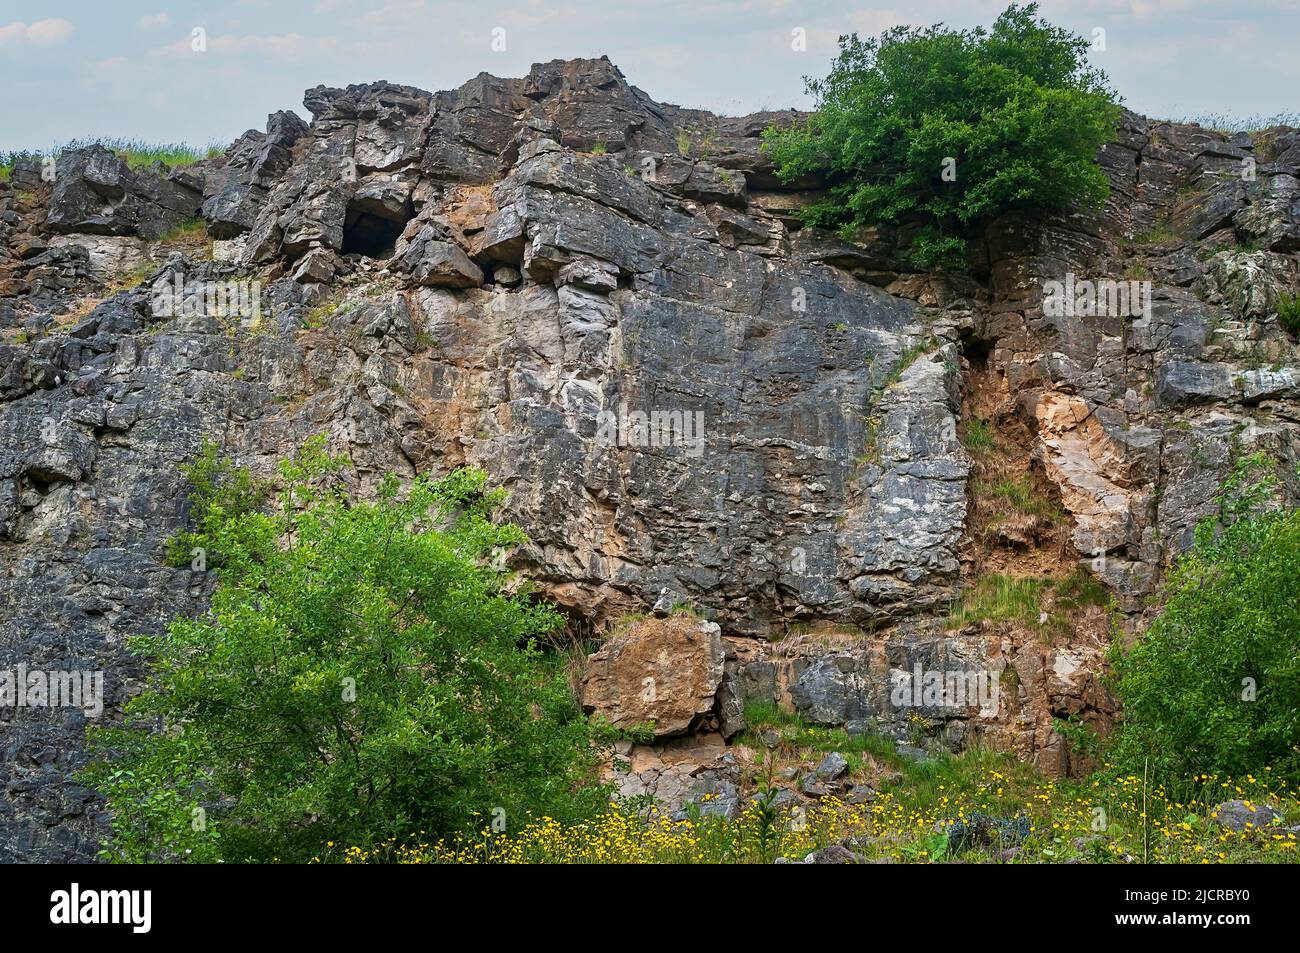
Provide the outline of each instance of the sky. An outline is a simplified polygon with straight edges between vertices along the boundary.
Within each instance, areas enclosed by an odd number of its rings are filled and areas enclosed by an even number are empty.
[[[733,115],[759,110],[810,106],[801,77],[826,74],[840,33],[874,34],[897,24],[967,27],[991,22],[1008,1],[897,0],[880,6],[834,0],[533,0],[520,2],[397,0],[0,0],[0,149],[45,149],[78,137],[112,137],[200,145],[227,144],[248,128],[264,128],[266,114],[286,107],[309,119],[301,98],[308,87],[389,80],[433,91],[454,88],[480,72],[523,77],[533,62],[607,54],[630,81],[658,100]],[[1091,62],[1106,72],[1128,107],[1147,115],[1169,118],[1214,114],[1270,116],[1300,111],[1300,0],[1043,0],[1039,12],[1049,20],[1094,40]]]

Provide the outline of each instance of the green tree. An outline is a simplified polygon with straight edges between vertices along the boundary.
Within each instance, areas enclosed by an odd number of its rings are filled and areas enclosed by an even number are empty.
[[[1121,772],[1141,774],[1145,764],[1167,783],[1210,771],[1239,776],[1268,767],[1293,782],[1300,781],[1300,509],[1276,506],[1278,485],[1268,456],[1258,454],[1242,459],[1219,496],[1219,515],[1198,525],[1194,547],[1176,563],[1164,586],[1165,608],[1127,651],[1117,642],[1112,652],[1113,678],[1123,705],[1123,721],[1110,741],[1109,756]]]
[[[196,532],[180,532],[167,544],[166,563],[174,567],[192,566],[198,555],[194,550],[201,550],[203,568],[219,566],[221,554],[209,551],[210,538],[223,521],[262,508],[269,490],[266,484],[222,454],[217,443],[205,438],[198,455],[192,462],[180,468],[189,485],[187,499],[199,525]]]
[[[1088,41],[1036,18],[1037,4],[1008,7],[988,30],[894,27],[877,38],[840,37],[840,52],[826,79],[804,79],[817,107],[805,124],[766,130],[765,145],[784,180],[816,175],[827,183],[827,197],[804,210],[807,223],[836,229],[851,241],[863,225],[913,225],[912,256],[919,265],[960,264],[969,236],[995,216],[1009,210],[1101,205],[1108,193],[1107,179],[1095,161],[1098,149],[1114,135],[1119,108],[1103,74],[1086,65]]]
[[[537,640],[562,624],[559,612],[533,598],[526,584],[499,567],[498,555],[526,540],[519,528],[491,519],[504,493],[487,489],[482,471],[460,470],[441,480],[384,481],[374,502],[349,504],[332,475],[339,467],[318,438],[280,467],[283,487],[273,507],[220,506],[251,484],[233,468],[208,464],[197,471],[214,479],[195,492],[197,529],[186,541],[220,554],[219,583],[209,611],[197,618],[175,620],[164,635],[131,640],[149,661],[149,687],[127,705],[127,727],[95,731],[90,742],[99,757],[85,778],[107,796],[115,834],[105,854],[116,860],[300,861],[333,848],[480,829],[498,821],[512,828],[530,813],[573,819],[600,808],[608,792],[592,781],[599,753],[559,666],[543,664]]]

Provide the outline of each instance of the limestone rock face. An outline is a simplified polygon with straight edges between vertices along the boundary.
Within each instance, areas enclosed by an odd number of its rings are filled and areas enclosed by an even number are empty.
[[[210,172],[205,181],[202,215],[207,220],[209,234],[218,239],[227,240],[250,230],[267,198],[269,192],[292,161],[292,147],[309,131],[307,126],[294,112],[280,111],[269,116],[264,134],[251,129],[230,147],[221,165]]]
[[[688,733],[713,712],[715,696],[722,678],[724,658],[720,626],[680,612],[664,619],[650,618],[632,623],[625,632],[611,638],[600,650],[589,658],[581,693],[583,707],[618,728],[631,729],[653,723],[653,737],[664,738]]]
[[[53,190],[45,223],[52,232],[129,236],[158,239],[198,212],[202,199],[198,191],[182,178],[168,177],[151,170],[135,172],[116,154],[99,145],[62,153],[56,164]]]
[[[210,438],[260,475],[315,433],[352,461],[347,488],[364,497],[383,479],[478,465],[508,492],[507,513],[531,538],[511,559],[586,634],[610,639],[592,661],[583,702],[623,728],[655,720],[655,743],[629,748],[624,792],[736,807],[736,764],[723,744],[742,733],[746,703],[776,704],[808,721],[888,734],[917,756],[982,740],[1059,774],[1076,766],[1052,720],[1072,715],[1104,730],[1116,708],[1101,679],[1108,629],[1095,605],[1055,631],[1044,621],[949,623],[953,603],[980,578],[991,539],[1032,570],[1087,571],[1139,626],[1168,563],[1187,547],[1238,453],[1269,452],[1289,499],[1300,497],[1300,351],[1277,311],[1300,277],[1296,208],[1300,133],[1280,128],[1253,139],[1129,115],[1097,158],[1113,187],[1103,210],[999,218],[972,245],[969,275],[918,273],[899,247],[907,229],[872,228],[850,243],[799,222],[821,182],[779,182],[759,146],[764,128],[800,119],[792,110],[729,119],[653,101],[606,59],[538,63],[524,78],[477,77],[454,91],[434,93],[386,82],[307,91],[311,123],[281,112],[220,155],[184,169],[133,171],[103,148],[65,153],[51,182],[28,160],[0,188],[0,665],[103,670],[108,722],[142,675],[124,640],[205,608],[214,582],[206,572],[163,565],[166,541],[188,523],[182,465]],[[0,709],[0,860],[90,859],[107,823],[99,797],[75,784],[88,716],[74,709]],[[967,448],[974,414],[1008,440],[1052,496],[1052,517],[1006,518],[977,540],[978,484]],[[151,287],[157,283],[257,283],[259,321],[155,310]],[[1131,315],[1045,308],[1046,281],[1139,277],[1151,286]],[[939,704],[910,690],[933,674],[998,680],[997,704]],[[210,257],[153,241],[200,209],[216,242]],[[626,617],[686,602],[700,614],[626,623]],[[138,287],[113,271],[149,272]]]

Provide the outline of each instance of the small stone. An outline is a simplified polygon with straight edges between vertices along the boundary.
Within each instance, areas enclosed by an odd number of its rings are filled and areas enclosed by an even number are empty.
[[[847,772],[849,765],[843,755],[838,752],[831,752],[824,757],[814,770],[815,776],[822,781],[835,781]]]
[[[771,789],[768,807],[778,810],[784,810],[792,807],[799,803],[799,798],[794,792],[786,788],[777,787]],[[761,794],[757,794],[749,798],[749,804],[757,805],[761,803]]]
[[[813,773],[807,773],[800,779],[799,786],[800,790],[807,796],[817,798],[828,796],[832,793],[831,788],[817,779]]]
[[[508,287],[514,287],[520,284],[522,280],[522,276],[518,269],[510,266],[501,265],[497,267],[493,273],[493,279],[496,284]]]
[[[803,862],[813,864],[852,864],[862,862],[863,858],[839,844],[833,844],[814,851]]]
[[[926,760],[928,756],[927,752],[923,749],[915,746],[899,744],[896,748],[897,754],[907,760],[917,762],[922,762]]]
[[[854,785],[846,793],[844,799],[848,804],[864,804],[869,803],[875,800],[876,793],[870,786],[864,785]]]
[[[1250,803],[1243,800],[1231,800],[1217,805],[1212,813],[1212,819],[1221,827],[1236,833],[1241,833],[1249,829],[1257,829],[1280,822],[1283,818],[1276,810],[1267,805]]]

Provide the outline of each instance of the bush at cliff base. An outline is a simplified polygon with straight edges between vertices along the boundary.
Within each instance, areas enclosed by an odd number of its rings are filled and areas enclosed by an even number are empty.
[[[827,184],[827,197],[804,210],[807,223],[837,229],[851,241],[862,226],[904,224],[916,230],[911,255],[920,266],[961,263],[968,237],[999,214],[1014,209],[1054,209],[1075,205],[1099,207],[1107,194],[1107,179],[1097,163],[1098,150],[1114,136],[1119,110],[1103,74],[1087,66],[1089,41],[1036,18],[1037,5],[1009,6],[988,30],[896,27],[875,38],[841,37],[839,54],[825,80],[804,80],[817,105],[806,123],[766,132],[765,145],[785,181],[815,176]]]
[[[557,611],[532,599],[526,587],[499,568],[494,556],[525,541],[519,528],[491,520],[502,494],[486,490],[482,471],[461,470],[442,480],[384,481],[375,503],[348,504],[332,475],[338,466],[315,440],[294,460],[281,465],[283,489],[273,507],[250,506],[250,484],[206,454],[191,481],[199,489],[197,531],[185,541],[213,556],[220,579],[210,610],[194,619],[177,619],[163,636],[133,639],[133,647],[148,659],[149,687],[127,705],[127,728],[95,731],[91,748],[101,757],[84,778],[107,796],[114,833],[104,855],[114,860],[289,861],[308,859],[326,842],[364,844],[468,830],[497,821],[519,824],[533,812],[577,820],[605,807],[609,793],[591,780],[596,755],[587,726],[558,667],[540,664],[534,640],[561,624]]]
[[[1114,670],[1124,716],[1110,755],[1121,771],[1141,773],[1145,768],[1167,780],[1216,772],[1244,775],[1271,766],[1275,775],[1295,784],[1300,778],[1300,509],[1269,507],[1278,487],[1269,458],[1257,454],[1240,462],[1219,498],[1220,514],[1199,524],[1193,549],[1177,561],[1164,586],[1164,610],[1127,651],[1115,651]]]

